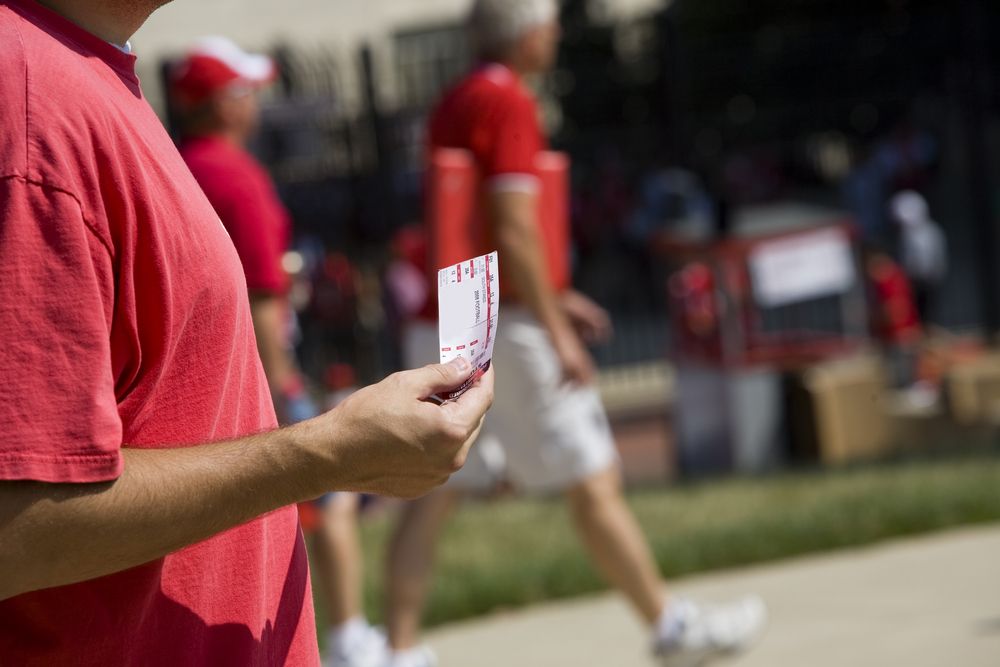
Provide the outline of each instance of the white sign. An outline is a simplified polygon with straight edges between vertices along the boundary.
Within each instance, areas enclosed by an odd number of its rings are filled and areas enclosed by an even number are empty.
[[[846,293],[854,286],[857,279],[850,241],[842,230],[827,229],[762,243],[753,250],[749,258],[749,265],[754,294],[758,305],[765,307],[776,307],[821,297]]]

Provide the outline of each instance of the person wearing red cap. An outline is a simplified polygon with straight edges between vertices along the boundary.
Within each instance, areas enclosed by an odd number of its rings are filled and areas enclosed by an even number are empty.
[[[258,124],[258,90],[275,79],[277,71],[273,61],[265,55],[246,53],[226,37],[204,37],[174,66],[170,78],[170,94],[179,117],[182,135],[179,151],[229,233],[244,268],[258,348],[280,423],[293,423],[315,416],[317,412],[297,367],[288,337],[290,313],[287,297],[289,282],[281,263],[290,235],[290,219],[267,172],[244,147]],[[325,641],[328,667],[377,667],[384,660],[385,640],[363,619],[361,597],[362,558],[357,524],[358,498],[356,494],[330,494],[317,501],[320,516],[313,553],[314,573],[324,594],[330,627]]]
[[[398,375],[360,391],[328,414],[279,430],[255,342],[246,283],[230,238],[143,95],[127,41],[161,0],[0,0],[0,341],[0,422],[5,430],[0,446],[0,665],[150,666],[283,665],[314,667],[319,664],[307,560],[294,504],[335,490],[415,497],[440,484],[462,465],[492,398],[492,374],[453,404],[438,407],[425,398],[461,384],[473,371],[467,365],[437,365]]]
[[[245,271],[258,348],[280,421],[287,422],[297,400],[304,396],[304,388],[285,341],[287,305],[285,296],[290,283],[280,263],[290,236],[290,219],[266,171],[243,147],[256,126],[258,114],[257,90],[274,79],[277,70],[269,57],[245,53],[225,37],[210,37],[202,40],[173,67],[170,76],[171,99],[180,119],[182,138],[179,150],[231,237]]]

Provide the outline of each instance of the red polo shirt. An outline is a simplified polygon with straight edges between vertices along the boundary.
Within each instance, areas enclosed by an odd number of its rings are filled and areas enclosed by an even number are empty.
[[[205,136],[187,139],[181,144],[180,153],[229,232],[244,268],[248,289],[253,292],[283,294],[288,288],[288,279],[281,265],[282,256],[288,245],[290,232],[290,219],[275,190],[273,183],[265,170],[246,150],[220,137]]]
[[[488,64],[477,69],[447,93],[433,112],[429,127],[429,143],[432,148],[462,148],[472,153],[486,187],[536,192],[539,186],[536,160],[539,154],[546,149],[546,143],[540,124],[537,103],[516,74],[501,64]]]
[[[275,427],[275,417],[256,350],[243,271],[227,233],[144,99],[131,57],[30,0],[0,0],[0,425],[0,479],[84,484],[112,480],[123,472],[122,447],[169,448],[233,438]],[[88,582],[29,593],[0,602],[0,665],[318,665],[318,659],[306,557],[294,508],[282,509],[145,565]]]

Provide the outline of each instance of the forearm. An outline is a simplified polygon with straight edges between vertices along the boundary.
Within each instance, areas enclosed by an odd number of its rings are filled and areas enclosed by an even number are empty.
[[[495,195],[491,212],[497,241],[504,264],[503,270],[519,302],[530,311],[553,336],[563,333],[570,327],[560,304],[559,298],[548,279],[542,248],[542,241],[536,218],[534,197],[526,195],[506,194]]]
[[[294,367],[284,335],[287,313],[286,304],[282,298],[272,295],[256,294],[251,297],[251,311],[259,355],[273,396],[279,394],[286,386],[294,371]]]
[[[124,449],[125,465],[123,475],[113,482],[96,484],[46,484],[35,482],[0,482],[0,600],[25,592],[92,579],[143,564],[283,506],[319,495],[326,489],[317,471],[322,467],[301,441],[309,426],[291,428],[229,442],[166,450]]]
[[[328,491],[355,491],[412,499],[443,483],[463,463],[492,401],[493,373],[488,372],[458,400],[439,406],[426,401],[427,397],[462,384],[472,370],[467,361],[459,360],[390,376],[378,384],[359,390],[334,410],[290,427],[233,441],[170,449],[123,449],[124,471],[116,481],[91,484],[52,484],[24,481],[0,481],[0,600],[26,592],[88,580],[143,564],[291,503],[314,498]]]

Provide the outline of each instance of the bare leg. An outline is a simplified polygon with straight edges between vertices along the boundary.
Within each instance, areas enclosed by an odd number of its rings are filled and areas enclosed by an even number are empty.
[[[327,606],[330,627],[336,627],[362,614],[362,557],[357,525],[358,495],[350,493],[336,493],[322,508],[320,524],[315,536],[314,573]]]
[[[460,498],[460,493],[449,489],[440,489],[407,505],[403,510],[393,536],[387,561],[386,594],[387,598],[386,621],[390,647],[394,650],[407,650],[417,645],[423,608],[426,596],[428,582],[432,572],[436,543],[444,525]]]
[[[622,494],[620,471],[616,466],[581,481],[567,491],[567,497],[576,529],[595,564],[607,580],[625,595],[644,619],[651,625],[657,621],[665,605],[663,583],[645,538]]]

